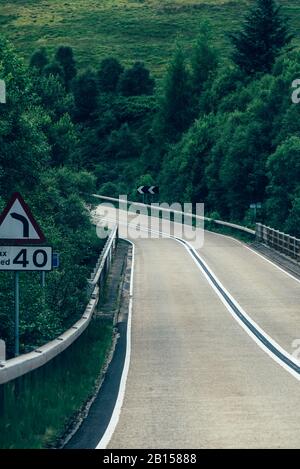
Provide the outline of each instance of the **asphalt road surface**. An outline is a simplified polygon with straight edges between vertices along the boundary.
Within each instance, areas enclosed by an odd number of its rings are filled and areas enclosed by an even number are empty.
[[[299,381],[266,354],[232,317],[184,247],[173,239],[135,239],[135,263],[131,338],[132,343],[130,364],[124,400],[119,420],[108,447],[115,448],[295,448],[300,447],[300,404]],[[197,250],[229,292],[258,324],[289,353],[293,352],[292,341],[300,337],[300,284],[235,240],[206,232],[204,246]]]

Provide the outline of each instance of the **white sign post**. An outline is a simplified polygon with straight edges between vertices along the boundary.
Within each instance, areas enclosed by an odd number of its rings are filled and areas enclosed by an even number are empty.
[[[0,271],[14,271],[15,317],[15,356],[19,356],[19,271],[38,271],[43,273],[52,270],[52,247],[41,245],[45,241],[45,237],[27,205],[19,193],[15,193],[0,216]]]

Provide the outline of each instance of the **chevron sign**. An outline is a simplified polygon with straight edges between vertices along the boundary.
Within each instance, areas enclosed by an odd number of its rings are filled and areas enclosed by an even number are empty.
[[[159,187],[157,186],[140,186],[137,190],[138,193],[141,194],[152,194],[150,195],[158,194],[159,192]]]

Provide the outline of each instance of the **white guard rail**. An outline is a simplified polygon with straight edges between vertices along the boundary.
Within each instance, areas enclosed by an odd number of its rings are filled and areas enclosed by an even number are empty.
[[[211,218],[207,217],[203,217],[196,215],[190,215],[195,219],[213,222],[216,224],[232,228],[241,231],[245,232],[254,236],[255,234],[255,230],[239,225],[224,221],[220,220],[215,220]],[[113,202],[121,202],[123,203],[139,205],[147,208],[151,208],[151,205],[141,203],[132,201],[124,200],[96,194],[92,194],[93,197]],[[158,210],[162,212],[175,213],[184,213],[174,210],[158,207],[154,207]]]
[[[299,239],[260,223],[256,223],[256,237],[258,241],[263,243],[267,245],[273,249],[283,254],[299,263],[300,261],[300,239]]]

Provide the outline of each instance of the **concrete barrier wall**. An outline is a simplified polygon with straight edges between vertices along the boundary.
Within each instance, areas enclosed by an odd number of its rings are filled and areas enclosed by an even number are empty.
[[[111,232],[97,263],[97,268],[92,278],[89,282],[90,286],[90,300],[81,318],[69,329],[52,341],[31,352],[0,363],[0,384],[4,384],[44,365],[69,347],[85,330],[89,325],[98,302],[101,288],[100,282],[101,274],[104,269],[108,272],[107,266],[110,264],[110,259],[114,252],[118,235],[118,229],[116,225]],[[101,280],[106,281],[105,278]]]

